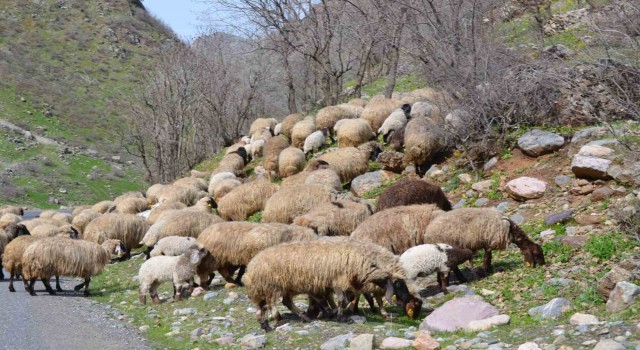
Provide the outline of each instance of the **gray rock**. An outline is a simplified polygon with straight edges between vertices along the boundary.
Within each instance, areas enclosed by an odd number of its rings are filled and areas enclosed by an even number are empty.
[[[626,281],[622,281],[617,283],[615,287],[610,294],[606,304],[606,310],[610,312],[616,312],[624,310],[631,306],[635,301],[637,297],[640,293],[640,287],[632,283]]]
[[[590,141],[591,142],[587,143],[587,146],[600,146],[611,145],[615,145],[619,144],[619,141],[615,139],[609,138],[610,139],[605,139]]]
[[[520,225],[524,222],[524,217],[522,215],[518,214],[514,215],[513,214],[510,218],[510,220],[514,222],[515,224]]]
[[[545,216],[545,224],[548,225],[553,225],[557,223],[562,222],[571,218],[573,214],[574,210],[570,208],[570,210]]]
[[[197,312],[197,309],[195,308],[184,308],[182,309],[178,309],[174,310],[173,315],[188,315],[193,314]]]
[[[560,148],[564,145],[564,139],[562,136],[549,132],[537,129],[535,129],[526,133],[519,138],[517,142],[519,148],[527,155],[535,157],[558,150]]]
[[[276,332],[284,333],[289,332],[293,330],[293,327],[288,323],[277,327],[276,330]]]
[[[497,210],[501,212],[505,212],[508,208],[510,205],[510,203],[508,202],[500,202],[496,207]]]
[[[354,315],[350,317],[350,320],[357,324],[362,324],[366,323],[366,317],[357,315]]]
[[[545,230],[541,232],[540,233],[540,238],[543,238],[549,236],[553,236],[556,232],[556,231],[552,229],[547,229],[549,230]]]
[[[348,344],[349,340],[353,335],[352,333],[347,333],[349,334],[345,334],[334,337],[323,343],[320,347],[321,350],[337,350],[346,349]]]
[[[380,187],[383,183],[383,182],[393,178],[394,174],[390,172],[382,170],[366,173],[357,177],[352,180],[351,186],[351,190],[359,196],[361,196],[367,193],[376,188]]]
[[[203,328],[199,327],[190,332],[190,338],[193,340],[197,340],[204,332]]]
[[[496,165],[498,161],[498,157],[494,157],[492,158],[484,164],[483,169],[485,172],[490,170],[491,169]]]
[[[569,176],[563,175],[559,175],[554,178],[554,181],[558,186],[563,187],[567,185],[571,182],[571,178]]]
[[[481,320],[473,321],[469,322],[467,329],[473,332],[488,329],[496,325],[504,325],[509,324],[511,318],[507,315],[502,314],[494,316]],[[488,348],[488,343],[487,346]]]
[[[571,317],[569,321],[571,325],[576,325],[580,326],[585,325],[591,325],[598,324],[599,322],[598,318],[596,316],[588,314],[578,313],[574,313]]]
[[[531,316],[538,317],[546,319],[552,319],[556,318],[560,316],[571,308],[571,303],[567,299],[563,298],[555,298],[548,302],[547,304],[529,309],[528,314]]]
[[[572,279],[564,278],[552,278],[548,280],[548,283],[552,285],[566,286],[573,282],[573,280]]]
[[[518,350],[541,350],[537,343],[531,342],[526,342],[528,343],[521,344],[518,348]]]
[[[606,159],[586,156],[574,155],[571,165],[572,172],[577,176],[575,177],[594,179],[609,179],[610,177],[607,173],[608,168],[611,164],[611,160]]]
[[[495,307],[488,303],[478,296],[464,296],[448,301],[428,315],[420,325],[421,330],[453,332],[462,329],[467,329],[471,321],[483,320],[499,314],[499,312]]]
[[[506,185],[505,190],[515,199],[521,201],[526,201],[526,200],[539,198],[543,196],[546,190],[546,183],[538,179],[529,177],[522,177],[509,181]]]
[[[210,292],[204,295],[204,300],[207,301],[208,301],[217,297],[218,295],[218,293],[216,292]]]
[[[621,344],[611,339],[605,339],[598,342],[593,349],[594,350],[623,350],[625,349],[624,345]]]
[[[393,337],[388,337],[383,340],[380,346],[380,349],[401,349],[409,347],[412,347],[413,343],[413,341],[408,339]]]
[[[476,200],[475,205],[476,207],[480,207],[485,206],[488,204],[489,200],[486,198],[478,198],[480,199]]]
[[[361,334],[350,339],[350,349],[353,350],[369,350],[373,349],[374,345],[374,335],[372,334]]]
[[[243,349],[256,349],[264,347],[267,341],[266,336],[264,335],[246,334],[241,340],[241,344]]]
[[[606,128],[602,127],[591,127],[579,131],[574,134],[571,140],[572,143],[576,143],[586,138],[594,137],[608,134]]]
[[[458,209],[464,207],[464,206],[467,202],[467,200],[466,199],[462,199],[458,201],[453,207],[453,209]]]

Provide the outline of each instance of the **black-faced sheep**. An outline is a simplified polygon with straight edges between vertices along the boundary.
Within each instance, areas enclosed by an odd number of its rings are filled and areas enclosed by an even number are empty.
[[[44,224],[36,227],[30,232],[32,236],[40,238],[60,236],[63,237],[70,237],[74,239],[78,239],[80,234],[78,230],[70,224],[59,226]]]
[[[434,204],[444,211],[450,211],[452,207],[446,195],[438,185],[419,179],[404,179],[397,182],[382,192],[378,200],[377,211],[381,211],[393,207],[417,204]]]
[[[242,176],[244,168],[249,161],[249,155],[244,147],[239,149],[224,156],[214,171],[212,175],[224,172],[230,172],[238,176]]]
[[[239,221],[246,220],[247,218],[263,209],[268,199],[278,190],[279,186],[266,180],[256,180],[236,187],[218,201],[218,213],[222,219],[226,220]]]
[[[386,143],[390,135],[395,132],[405,127],[408,121],[411,117],[411,105],[407,104],[403,104],[401,108],[394,111],[387,117],[382,125],[378,130],[377,133],[383,135],[383,139]]]
[[[282,122],[282,126],[281,133],[286,136],[286,137],[291,138],[291,133],[293,128],[295,124],[303,120],[304,118],[303,114],[296,113],[295,114],[291,114],[284,118]]]
[[[362,119],[350,119],[346,120],[343,120],[337,129],[337,134],[338,144],[340,148],[349,147],[356,147],[375,138],[375,134],[368,123]]]
[[[419,244],[424,244],[424,233],[429,223],[444,212],[432,204],[427,204],[423,205],[416,205],[396,207],[377,212],[363,221],[351,234],[352,238],[377,244],[389,250],[395,254],[401,254],[408,249]]]
[[[308,227],[314,230],[314,232],[321,236],[349,236],[356,228],[363,221],[372,214],[372,207],[366,203],[359,203],[349,200],[338,200],[334,201],[321,203],[315,206],[312,210],[305,214],[294,218],[293,224]]]
[[[297,148],[293,147],[288,147],[279,154],[278,161],[278,174],[282,177],[286,177],[294,175],[298,173],[303,170],[306,160],[305,155],[303,151]]]
[[[16,239],[23,236],[28,236],[31,234],[24,225],[20,224],[10,223],[4,229],[0,229],[0,260],[4,260],[5,253],[10,248],[8,248],[11,244]],[[4,279],[4,273],[0,267],[0,280]]]
[[[295,217],[305,214],[318,204],[336,199],[336,195],[334,191],[329,188],[322,185],[311,185],[303,184],[301,185],[294,185],[282,188],[271,196],[267,201],[262,216],[262,221],[266,223],[275,222],[290,224]]]
[[[116,239],[121,241],[125,248],[124,258],[128,258],[132,249],[141,247],[141,240],[150,226],[143,217],[131,214],[107,213],[93,220],[86,226],[84,234],[84,239],[88,241],[100,244],[109,239]]]
[[[12,223],[18,224],[21,220],[22,222],[22,217],[18,215],[11,213],[7,213],[0,216],[0,228],[3,228]]]
[[[367,105],[364,109],[361,118],[365,120],[370,125],[372,130],[379,130],[382,125],[387,117],[395,110],[401,107],[403,103],[400,101],[392,99],[381,98],[377,99],[372,99]]]
[[[435,157],[437,153],[443,150],[444,146],[444,132],[435,122],[428,118],[412,118],[407,124],[404,137],[405,155],[404,161],[406,165],[415,165],[418,173],[423,174],[428,170],[426,166]]]
[[[329,168],[335,170],[343,183],[351,181],[354,178],[367,172],[369,160],[375,160],[377,156],[381,151],[380,145],[377,142],[371,141],[357,147],[351,147],[332,149],[317,157],[320,160],[322,160],[329,164]]]
[[[0,206],[0,216],[5,214],[8,213],[12,213],[20,216],[24,216],[24,210],[20,207],[15,206],[11,205],[4,205]]]
[[[291,136],[291,146],[302,149],[305,139],[315,131],[316,131],[316,127],[315,122],[313,117],[309,116],[301,121],[295,124],[292,129]]]
[[[505,250],[509,243],[514,243],[522,252],[526,266],[545,265],[544,255],[540,246],[529,239],[519,226],[508,219],[503,217],[501,213],[494,209],[488,208],[460,208],[442,214],[432,220],[427,227],[424,236],[424,243],[445,243],[455,247],[471,249],[474,253],[481,249],[485,250],[483,265],[484,270],[490,274],[492,270],[491,262],[493,250]]]
[[[285,149],[289,147],[289,142],[285,137],[281,136],[277,136],[268,140],[265,144],[263,150],[263,161],[262,165],[267,171],[276,172],[278,169],[278,159],[281,152]]]

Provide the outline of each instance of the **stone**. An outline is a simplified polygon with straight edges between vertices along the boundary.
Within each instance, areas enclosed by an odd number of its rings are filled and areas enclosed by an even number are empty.
[[[247,334],[241,339],[241,343],[242,349],[258,349],[264,347],[267,341],[266,336],[264,335]]]
[[[562,136],[549,132],[537,129],[533,129],[520,137],[517,142],[518,146],[526,155],[535,157],[558,150],[564,145],[564,139]]]
[[[601,223],[604,221],[604,217],[601,215],[577,215],[575,218],[576,222],[581,225],[596,225]]]
[[[548,280],[548,283],[552,285],[565,286],[566,286],[572,283],[573,281],[572,279],[564,278],[552,278]]]
[[[599,280],[598,280],[596,285],[598,292],[602,295],[604,299],[608,299],[611,292],[615,287],[618,282],[629,281],[634,275],[633,271],[620,265],[616,265]]]
[[[374,346],[374,335],[372,334],[361,334],[350,339],[350,349],[353,350],[372,350]]]
[[[607,186],[605,186],[597,189],[592,192],[591,199],[593,202],[597,202],[609,199],[617,193],[614,190]]]
[[[471,188],[476,191],[481,193],[485,193],[489,190],[490,190],[493,184],[493,180],[483,180],[472,184]]]
[[[577,196],[586,195],[592,193],[595,188],[592,184],[585,184],[587,185],[578,186],[571,188],[570,193]]]
[[[563,187],[567,185],[571,182],[571,178],[569,176],[563,175],[558,175],[560,176],[556,176],[554,179],[555,184],[561,187]]]
[[[190,332],[190,338],[193,340],[197,340],[204,332],[203,328],[199,327]]]
[[[225,336],[215,339],[215,342],[221,346],[230,345],[234,343],[234,338],[231,336]]]
[[[144,326],[139,327],[139,331],[143,333],[147,332],[150,327],[149,325],[142,325]]]
[[[293,327],[288,323],[285,324],[277,327],[276,327],[275,331],[280,333],[284,333],[289,332],[293,330]]]
[[[577,154],[581,156],[592,157],[596,157],[600,158],[609,156],[614,153],[613,149],[599,145],[586,145],[580,148]]]
[[[370,191],[379,187],[386,181],[391,179],[395,174],[391,172],[383,170],[380,170],[372,172],[366,173],[357,177],[352,180],[351,190],[359,196],[362,196]]]
[[[585,236],[561,236],[563,237],[559,237],[559,240],[562,244],[576,249],[584,247],[589,237]]]
[[[571,308],[571,303],[567,299],[563,298],[555,298],[550,301],[547,304],[532,308],[528,310],[528,315],[535,317],[539,317],[545,319],[553,319],[557,318],[567,311]]]
[[[557,44],[548,46],[543,49],[543,55],[551,59],[564,59],[575,55],[576,53],[575,51],[562,44]]]
[[[553,225],[567,220],[571,218],[573,214],[574,210],[572,209],[570,210],[545,216],[545,224],[548,225]]]
[[[466,173],[463,173],[458,175],[459,180],[463,182],[464,183],[471,183],[473,180],[471,175]]]
[[[573,157],[571,165],[571,169],[574,174],[578,177],[582,178],[599,179],[609,179],[610,176],[607,174],[607,170],[611,164],[610,160],[601,158],[591,157],[577,155]]]
[[[518,348],[518,350],[541,350],[537,343],[530,342],[526,342],[528,343],[521,344]]]
[[[489,202],[490,201],[486,198],[480,198],[476,200],[475,205],[477,207],[481,207],[486,206]]]
[[[579,326],[584,325],[591,325],[598,324],[599,322],[598,318],[596,316],[588,314],[578,313],[576,313],[571,316],[570,321],[569,319],[570,324]]]
[[[428,315],[420,325],[421,330],[449,332],[454,332],[461,329],[466,329],[471,321],[482,320],[499,314],[498,309],[486,302],[479,296],[465,296],[452,299],[448,301]]]
[[[237,285],[234,283],[229,283],[231,282],[227,283],[224,286],[225,289],[231,289],[236,288]]]
[[[413,342],[413,347],[417,350],[434,350],[439,349],[440,345],[438,341],[432,337],[428,332],[422,331],[418,331],[416,337]]]
[[[611,339],[603,339],[597,343],[593,349],[594,350],[624,350],[625,346]]]
[[[505,212],[508,208],[510,205],[510,203],[508,202],[500,202],[496,207],[497,210],[501,212]]]
[[[572,143],[576,143],[581,140],[585,138],[589,138],[599,136],[606,135],[608,132],[606,128],[604,127],[588,127],[590,128],[586,128],[579,131],[574,134],[571,140]]]
[[[523,223],[524,223],[524,218],[522,215],[518,214],[514,215],[513,214],[510,218],[510,220],[514,222],[515,224],[520,225]]]
[[[210,292],[206,294],[205,293],[204,300],[207,301],[208,301],[217,297],[218,295],[218,293],[216,292]]]
[[[516,179],[509,181],[506,185],[505,189],[515,200],[522,201],[539,198],[543,196],[546,190],[546,183],[542,181],[535,178],[527,177],[521,177]]]
[[[622,281],[617,283],[615,287],[610,294],[606,304],[606,310],[610,312],[618,312],[626,309],[634,303],[637,297],[640,293],[640,287],[635,284],[626,281]]]
[[[467,202],[467,200],[465,199],[461,199],[452,207],[454,209],[458,209],[464,207]]]
[[[541,232],[540,233],[540,238],[544,238],[548,236],[552,236],[555,235],[556,231],[552,229],[547,229],[549,230],[545,230]]]
[[[494,157],[492,158],[484,164],[483,169],[486,172],[493,168],[497,163],[498,161],[498,157]]]
[[[354,323],[357,324],[362,324],[366,323],[366,317],[357,315],[353,315],[348,318]]]
[[[204,292],[204,289],[201,287],[196,287],[191,294],[192,297],[196,297],[200,295]]]
[[[386,337],[382,342],[380,346],[380,349],[400,349],[408,347],[412,347],[413,341],[407,339],[395,337]]]
[[[619,144],[619,142],[617,139],[611,138],[606,138],[608,139],[603,139],[591,141],[586,144],[586,146],[599,146],[612,145],[614,146]]]
[[[182,309],[178,309],[174,310],[173,315],[188,315],[193,314],[197,312],[197,309],[195,308],[184,308]]]
[[[405,168],[403,161],[404,154],[400,152],[388,151],[384,151],[378,155],[376,161],[381,164],[383,170],[387,170],[396,173],[401,173]]]
[[[509,324],[510,320],[510,316],[503,314],[494,316],[481,320],[473,321],[469,322],[468,326],[466,329],[473,332],[486,330],[494,326],[499,325],[504,325]]]
[[[352,332],[347,334],[339,335],[330,339],[323,343],[320,347],[321,350],[337,350],[346,349],[349,339],[353,336]]]
[[[608,175],[615,179],[617,182],[630,185],[631,184],[637,183],[637,179],[640,174],[640,162],[628,163],[630,162],[625,162],[623,166],[617,165],[611,165],[607,171]]]

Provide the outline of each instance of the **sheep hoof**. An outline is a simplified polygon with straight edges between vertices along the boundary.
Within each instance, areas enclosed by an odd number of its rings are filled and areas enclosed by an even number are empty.
[[[49,295],[56,295],[56,292],[53,290],[49,290],[51,291],[47,291]]]
[[[79,285],[78,285],[74,287],[74,291],[80,291],[83,287],[83,285],[81,284]]]
[[[273,330],[274,329],[270,327],[267,321],[262,321],[264,322],[260,322],[261,326],[261,327],[265,332],[266,333],[272,332]]]
[[[31,296],[36,296],[38,295],[34,292],[36,291],[30,290],[29,293]]]
[[[152,296],[152,300],[154,304],[159,304],[160,302],[160,300],[158,296],[154,296],[153,298]]]
[[[146,296],[141,296],[143,295],[139,296],[139,300],[141,304],[146,305]]]
[[[9,291],[12,292],[16,292],[15,288],[13,286],[9,286]]]
[[[86,290],[85,290],[83,294],[85,295],[83,296],[90,296],[91,295],[90,291]]]
[[[59,287],[56,287],[56,291],[59,292],[63,292],[65,291],[61,288]]]

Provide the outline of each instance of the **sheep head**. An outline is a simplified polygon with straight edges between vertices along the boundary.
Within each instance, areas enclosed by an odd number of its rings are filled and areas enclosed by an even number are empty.
[[[510,232],[511,240],[521,251],[523,255],[524,259],[525,266],[529,267],[533,267],[545,265],[544,253],[540,245],[537,244],[530,240],[521,228],[516,224],[510,220]]]
[[[405,115],[409,120],[410,117],[411,109],[411,105],[409,104],[403,104],[401,108]]]
[[[406,314],[410,319],[414,319],[418,317],[421,311],[422,305],[422,300],[414,296],[410,293],[405,281],[402,279],[398,279],[393,282],[393,292],[397,298],[398,303],[402,306]]]

